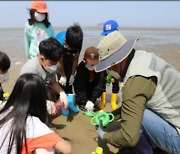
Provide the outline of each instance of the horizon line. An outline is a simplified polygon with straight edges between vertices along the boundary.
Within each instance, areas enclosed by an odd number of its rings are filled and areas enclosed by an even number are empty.
[[[169,29],[176,30],[180,30],[180,28],[178,27],[135,27],[137,26],[132,27],[128,26],[127,27],[123,26],[125,27],[118,27],[121,29],[154,29],[154,30],[158,29],[156,30],[161,29],[168,30]],[[82,29],[85,28],[83,29],[88,28],[95,28],[102,29],[103,25],[101,26],[81,26]],[[24,27],[0,27],[0,29],[24,29]],[[54,30],[67,28],[70,26],[54,26],[54,28],[53,26]]]

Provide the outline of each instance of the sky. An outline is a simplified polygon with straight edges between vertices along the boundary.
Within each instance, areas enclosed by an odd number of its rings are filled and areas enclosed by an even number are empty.
[[[60,27],[69,26],[75,23],[79,23],[82,26],[96,26],[100,23],[103,23],[108,20],[112,19],[117,21],[121,27],[155,27],[176,28],[180,28],[180,1],[47,1],[47,6],[49,10],[49,19],[54,27]],[[28,9],[31,3],[30,1],[0,1],[0,28],[10,28],[23,27],[27,21],[29,17],[29,13]]]

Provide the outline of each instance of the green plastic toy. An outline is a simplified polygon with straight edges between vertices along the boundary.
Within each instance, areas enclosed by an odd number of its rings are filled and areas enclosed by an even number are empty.
[[[92,117],[96,115],[95,112],[89,111],[84,111],[83,114],[88,117]]]
[[[106,84],[108,87],[111,83],[115,82],[115,80],[111,74],[108,74],[106,77]]]
[[[104,127],[108,125],[108,123],[112,122],[114,119],[114,115],[111,113],[104,112],[103,110],[100,110],[96,115],[92,117],[91,122],[92,125],[96,126],[100,126],[100,119],[102,122],[102,126]]]

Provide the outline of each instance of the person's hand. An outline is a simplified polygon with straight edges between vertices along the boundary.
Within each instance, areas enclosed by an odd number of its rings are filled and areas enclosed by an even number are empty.
[[[67,96],[64,91],[63,91],[59,93],[60,97],[59,99],[60,101],[60,105],[64,107],[66,110],[68,106],[68,100]]]
[[[103,129],[102,125],[102,121],[103,120],[99,121],[99,125],[100,126],[96,127],[96,131],[100,138],[103,139],[104,134],[106,133]]]
[[[59,80],[59,82],[62,86],[66,86],[67,79],[66,76],[61,76]]]
[[[49,100],[46,100],[46,104],[47,110],[49,115],[54,115],[55,116],[59,115],[59,106],[53,102]]]
[[[94,105],[94,103],[93,102],[88,100],[86,103],[85,108],[85,109],[89,111],[93,111]]]
[[[72,85],[74,81],[74,75],[71,75],[69,81],[69,85]]]
[[[122,108],[122,101],[121,101],[118,103],[120,108],[121,106]]]

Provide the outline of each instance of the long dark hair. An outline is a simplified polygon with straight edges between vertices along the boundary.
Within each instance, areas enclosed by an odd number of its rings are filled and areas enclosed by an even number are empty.
[[[37,22],[34,16],[34,15],[36,11],[35,9],[30,9],[29,11],[30,15],[30,19],[28,19],[29,25],[32,25]],[[45,20],[41,21],[45,24],[46,28],[48,28],[51,23],[49,22],[48,17],[48,13],[45,13]]]
[[[19,154],[21,153],[23,142],[25,142],[26,151],[27,153],[26,132],[26,120],[28,116],[33,116],[38,117],[41,121],[45,123],[47,119],[47,115],[46,102],[47,94],[45,85],[43,81],[38,75],[32,74],[25,74],[21,76],[20,76],[17,81],[11,94],[7,102],[4,107],[0,112],[0,114],[5,113],[7,113],[12,107],[12,111],[11,111],[5,116],[1,119],[0,120],[0,128],[10,120],[12,120],[10,131],[8,132],[10,136],[9,139],[9,143],[8,147],[7,154],[10,154],[14,143],[16,146],[16,153]],[[0,145],[0,150],[6,138],[4,139],[0,139],[3,140],[2,145]]]

